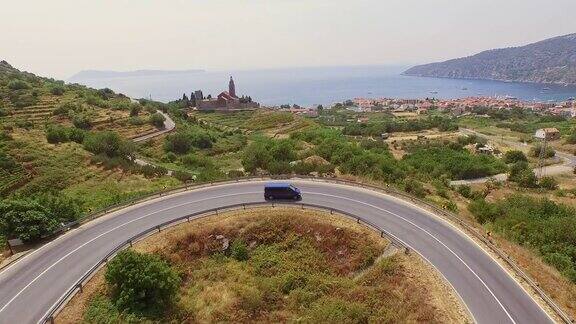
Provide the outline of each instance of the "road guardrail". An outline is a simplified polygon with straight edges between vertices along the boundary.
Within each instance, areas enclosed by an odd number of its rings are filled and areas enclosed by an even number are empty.
[[[118,245],[81,277],[50,309],[45,316],[41,319],[40,323],[48,323],[53,324],[57,315],[62,309],[77,293],[82,292],[83,287],[95,274],[121,251],[146,238],[150,235],[155,233],[159,233],[163,230],[179,224],[229,211],[244,210],[248,208],[265,207],[270,207],[274,208],[280,206],[284,207],[320,210],[330,212],[330,214],[339,214],[354,219],[358,223],[366,225],[379,232],[381,237],[385,237],[389,239],[393,245],[404,249],[405,253],[409,253],[409,249],[402,241],[378,226],[355,215],[344,211],[319,205],[314,204],[290,202],[253,202],[249,203],[236,204],[220,208],[216,208],[194,213],[167,221],[139,233]]]

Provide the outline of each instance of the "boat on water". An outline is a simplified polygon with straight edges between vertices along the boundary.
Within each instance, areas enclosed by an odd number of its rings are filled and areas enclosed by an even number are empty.
[[[431,94],[438,94],[438,91],[430,91]]]
[[[551,89],[549,87],[546,87],[542,88],[542,91],[548,91]]]
[[[463,87],[462,86],[461,90],[465,91],[469,89],[467,87]]]

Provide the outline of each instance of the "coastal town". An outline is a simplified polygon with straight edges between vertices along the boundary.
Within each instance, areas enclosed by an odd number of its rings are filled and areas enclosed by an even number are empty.
[[[455,116],[463,116],[471,114],[475,109],[482,108],[501,109],[508,110],[516,108],[543,114],[572,118],[576,117],[576,100],[569,98],[569,100],[557,102],[530,102],[510,97],[469,97],[453,99],[435,99],[431,98],[419,99],[372,98],[366,98],[361,97],[334,104],[325,108],[333,108],[344,107],[347,109],[358,112],[379,112],[386,111],[398,113],[407,112],[419,114],[424,114],[431,110],[438,110],[450,112]],[[312,107],[303,107],[296,105],[285,105],[277,107],[272,107],[282,111],[286,111],[298,115],[313,117],[318,117],[318,108],[323,109],[323,105],[319,105]]]

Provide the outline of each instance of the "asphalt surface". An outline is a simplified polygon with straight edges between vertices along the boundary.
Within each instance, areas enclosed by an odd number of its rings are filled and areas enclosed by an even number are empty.
[[[291,181],[303,191],[303,202],[339,209],[371,222],[394,235],[419,253],[436,267],[455,289],[467,306],[474,319],[479,323],[549,323],[551,319],[508,273],[468,237],[448,223],[413,205],[380,193],[345,185],[298,180]],[[195,212],[239,203],[263,201],[263,181],[253,181],[242,183],[219,185],[156,199],[107,215],[70,232],[26,256],[0,273],[0,323],[36,323],[80,277],[117,245],[134,235],[168,220]]]

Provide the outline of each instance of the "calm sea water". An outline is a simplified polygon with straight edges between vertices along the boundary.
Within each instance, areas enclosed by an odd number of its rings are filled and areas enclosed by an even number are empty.
[[[304,105],[329,104],[359,97],[420,98],[433,97],[446,99],[473,96],[511,96],[530,101],[561,101],[576,96],[576,87],[477,80],[446,79],[403,76],[400,74],[408,67],[396,66],[364,66],[360,67],[331,67],[233,71],[197,72],[140,77],[120,77],[81,79],[75,78],[68,80],[98,88],[107,87],[135,98],[148,97],[165,102],[179,98],[185,93],[190,94],[193,90],[202,89],[205,95],[209,94],[216,95],[227,88],[229,76],[234,75],[238,94],[249,95],[255,100],[266,105],[295,104]]]

